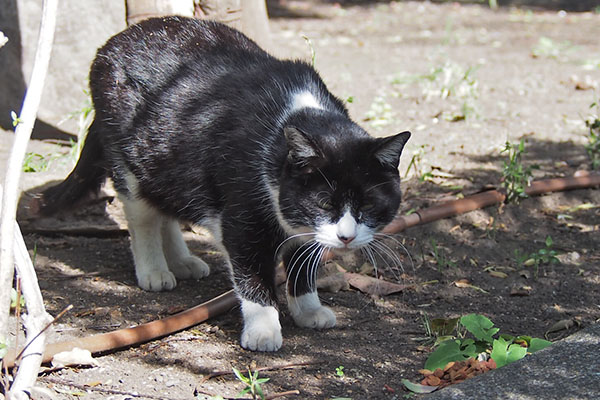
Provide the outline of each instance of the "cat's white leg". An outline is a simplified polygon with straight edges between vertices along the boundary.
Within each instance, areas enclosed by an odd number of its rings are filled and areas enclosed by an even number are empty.
[[[274,306],[264,306],[249,300],[242,299],[241,304],[241,309],[243,317],[244,325],[241,338],[241,346],[247,349],[257,351],[275,351],[282,347],[282,337],[278,311]]]
[[[162,232],[162,244],[166,260],[169,268],[178,279],[199,279],[209,275],[210,270],[208,265],[201,259],[191,254],[183,238],[179,224],[175,219],[165,217],[163,221]]]
[[[336,325],[336,319],[335,315],[331,309],[322,305],[321,304],[316,291],[314,291],[295,297],[288,294],[288,308],[297,326],[310,328],[321,329],[330,328]]]
[[[153,291],[172,290],[176,285],[175,276],[169,271],[163,251],[161,229],[165,217],[157,210],[150,206],[144,200],[132,199],[125,196],[120,196],[128,223],[128,227],[131,238],[131,248],[134,260],[138,284],[143,290]]]

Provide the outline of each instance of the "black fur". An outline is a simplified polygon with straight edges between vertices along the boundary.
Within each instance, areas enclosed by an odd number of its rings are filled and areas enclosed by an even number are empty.
[[[130,196],[125,176],[132,174],[140,185],[138,195],[163,213],[199,224],[214,216],[220,216],[223,241],[233,267],[233,278],[238,296],[266,305],[274,305],[274,271],[278,246],[296,230],[310,231],[323,221],[335,222],[349,209],[358,222],[376,230],[389,223],[396,214],[400,201],[398,161],[409,132],[382,139],[374,139],[350,119],[342,102],[331,94],[313,68],[304,62],[276,60],[239,32],[218,23],[175,17],[147,20],[110,39],[99,51],[90,71],[90,87],[96,115],[77,166],[64,182],[44,193],[41,202],[43,212],[49,213],[67,207],[87,192],[97,190],[105,176],[110,176],[121,195]],[[292,110],[293,94],[310,92],[322,107]],[[306,265],[305,260],[291,260],[310,256],[296,251],[304,241],[291,242],[282,251],[287,264]],[[296,295],[312,291],[310,278],[301,273],[291,292]]]

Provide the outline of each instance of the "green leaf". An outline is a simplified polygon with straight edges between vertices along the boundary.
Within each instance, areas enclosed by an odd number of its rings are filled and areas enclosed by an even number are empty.
[[[6,344],[2,343],[0,343],[0,360],[2,360],[7,353],[8,349],[8,346]]]
[[[493,322],[486,317],[482,315],[476,314],[470,314],[462,317],[460,321],[463,326],[472,334],[479,340],[491,343],[493,342],[493,335],[497,333],[500,329],[492,327],[494,326]]]
[[[527,349],[517,344],[511,344],[511,342],[507,342],[502,338],[494,340],[492,349],[491,358],[495,361],[498,368],[518,360],[524,357],[527,353]]]
[[[242,381],[244,383],[249,384],[250,381],[248,377],[246,377],[238,370],[234,367],[232,367],[234,373],[238,380]]]
[[[401,381],[405,386],[406,388],[412,392],[417,393],[430,393],[438,389],[438,387],[434,386],[428,386],[420,384],[414,383],[406,379],[402,379]]]
[[[551,237],[552,236],[547,236],[545,240],[545,243],[547,247],[551,247],[553,245],[553,241]]]
[[[263,398],[264,400],[264,396],[265,397],[262,391],[262,389],[259,384],[255,385],[255,390],[257,395],[258,394],[262,400]]]
[[[477,356],[475,342],[471,339],[467,339],[462,341],[458,340],[449,340],[441,343],[435,351],[431,353],[425,364],[425,369],[433,371],[438,368],[444,368],[448,362],[455,361],[461,361]]]
[[[533,353],[549,346],[553,343],[551,342],[543,339],[535,338],[531,338],[529,347],[527,350],[528,352]]]

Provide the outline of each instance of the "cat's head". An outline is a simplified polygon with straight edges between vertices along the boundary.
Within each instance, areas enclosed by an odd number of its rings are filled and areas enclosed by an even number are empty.
[[[401,200],[400,181],[398,166],[401,152],[410,136],[409,131],[385,138],[373,138],[354,123],[343,121],[324,125],[320,124],[300,127],[291,125],[285,126],[284,133],[287,145],[287,158],[280,182],[279,193],[279,219],[290,233],[314,232],[317,243],[329,248],[345,250],[359,248],[369,243],[373,238],[373,234],[393,220],[396,214]]]

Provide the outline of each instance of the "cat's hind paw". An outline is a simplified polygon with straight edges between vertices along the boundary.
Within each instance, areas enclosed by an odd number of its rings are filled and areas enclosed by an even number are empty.
[[[178,279],[200,279],[205,277],[209,275],[210,271],[208,264],[198,257],[191,255],[182,258],[175,263],[169,265],[169,268]]]
[[[171,290],[175,288],[177,283],[174,274],[167,270],[155,270],[150,272],[139,273],[137,276],[138,281],[138,285],[143,289],[147,291],[166,291]]]
[[[288,299],[288,307],[293,318],[297,326],[301,327],[317,329],[327,329],[335,326],[336,322],[336,316],[330,308],[321,305],[318,296],[316,292],[312,292],[297,297],[289,296]]]
[[[249,350],[258,351],[275,351],[281,348],[282,342],[281,325],[280,325],[278,312],[273,306],[265,306],[246,300],[242,300],[242,310],[244,321],[244,326],[241,338],[241,346]]]

